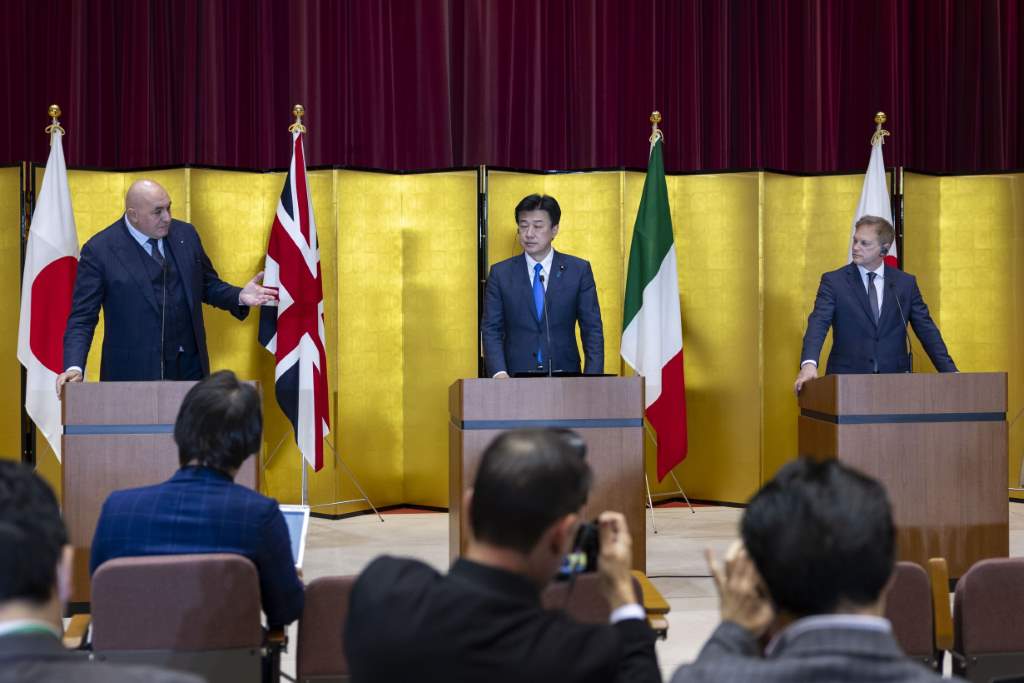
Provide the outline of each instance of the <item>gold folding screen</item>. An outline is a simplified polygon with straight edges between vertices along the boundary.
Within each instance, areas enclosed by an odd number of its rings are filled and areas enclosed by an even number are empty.
[[[335,463],[333,444],[377,504],[447,505],[447,387],[455,378],[476,376],[477,360],[476,174],[471,172],[401,175],[329,170],[309,173],[324,276],[332,429],[323,470],[310,478],[312,504],[359,497],[344,469]],[[820,274],[845,264],[851,218],[863,176],[797,177],[752,172],[667,178],[680,269],[690,452],[677,474],[690,496],[742,503],[796,451],[796,403],[791,390],[799,361],[800,343]],[[934,178],[906,175],[906,269],[915,274],[959,366],[966,371],[1006,369],[1010,374],[1010,419],[1024,406],[1024,363],[1018,349],[1024,326],[1024,175]],[[555,247],[588,259],[594,267],[605,328],[605,372],[623,372],[619,356],[625,265],[645,174],[613,172],[546,175],[491,172],[488,179],[489,262],[517,253],[513,208],[526,193],[542,192],[557,196],[564,212]],[[259,271],[284,175],[181,169],[133,174],[72,171],[69,178],[81,243],[120,216],[125,188],[138,177],[152,177],[168,187],[176,216],[194,223],[213,262],[225,280],[241,285]],[[299,457],[288,426],[273,397],[274,360],[257,342],[257,314],[242,322],[208,306],[205,310],[212,365],[260,381],[264,389],[266,492],[286,502],[299,499]],[[17,457],[20,434],[16,347],[17,307],[12,305],[0,320],[6,346],[0,422],[0,456]],[[0,241],[0,277],[18,292],[18,169],[0,169],[0,216],[8,227]],[[1010,482],[1016,484],[1024,433],[1019,419],[1011,429]],[[45,478],[58,485],[59,468],[44,443],[39,446],[39,466]],[[98,377],[102,322],[86,370],[90,381]],[[648,470],[655,493],[672,487],[654,482],[653,446],[649,443]],[[366,506],[351,504],[318,509],[343,514]],[[931,370],[922,352],[916,354],[918,370]]]
[[[0,262],[0,285],[6,293],[7,304],[0,312],[0,394],[0,459],[20,460],[21,454],[21,421],[22,407],[20,387],[20,365],[16,355],[17,349],[19,317],[21,248],[20,243],[21,173],[19,166],[0,168]]]

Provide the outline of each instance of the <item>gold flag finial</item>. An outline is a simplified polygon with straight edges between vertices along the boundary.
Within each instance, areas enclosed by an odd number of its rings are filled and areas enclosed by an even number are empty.
[[[295,104],[293,107],[292,112],[295,117],[295,122],[288,127],[289,132],[293,132],[306,133],[306,128],[301,121],[305,111],[304,107],[300,104]]]
[[[660,129],[658,124],[662,121],[662,114],[655,109],[648,118],[652,125],[652,133],[649,139],[652,147],[658,139],[664,139],[663,133]]]
[[[871,139],[871,145],[884,144],[884,139],[886,136],[890,136],[890,132],[882,128],[882,125],[886,123],[887,119],[887,115],[883,112],[879,111],[874,117],[874,121],[876,124],[876,129]]]
[[[48,108],[47,112],[51,119],[51,123],[44,129],[45,133],[50,134],[55,130],[63,135],[66,132],[60,124],[59,119],[62,112],[59,106],[55,104],[51,104]]]

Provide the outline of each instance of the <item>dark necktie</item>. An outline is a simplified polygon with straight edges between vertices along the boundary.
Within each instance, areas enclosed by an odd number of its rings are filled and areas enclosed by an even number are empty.
[[[164,257],[161,253],[158,246],[158,240],[154,238],[150,238],[146,241],[151,247],[151,254],[154,260],[163,268],[165,261]]]
[[[874,281],[877,275],[877,274],[873,272],[867,273],[868,281],[868,297],[874,320],[877,324],[880,314],[878,296]]]
[[[538,263],[534,265],[533,294],[536,314],[539,321],[543,319],[545,290],[544,289],[541,272],[542,270],[542,264]],[[542,346],[538,346],[537,357],[538,364],[543,362]]]

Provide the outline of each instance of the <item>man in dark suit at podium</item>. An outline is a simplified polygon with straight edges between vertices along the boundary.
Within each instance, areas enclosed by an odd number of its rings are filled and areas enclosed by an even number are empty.
[[[485,360],[488,376],[503,377],[522,372],[558,372],[579,373],[581,363],[575,335],[576,324],[579,323],[585,358],[583,370],[586,374],[601,374],[604,370],[604,344],[602,323],[595,282],[589,261],[553,250],[552,243],[558,232],[561,210],[554,197],[532,194],[520,201],[515,210],[519,241],[525,253],[493,264],[486,284],[482,332]]]
[[[63,628],[61,619],[71,584],[72,554],[55,496],[46,484],[25,465],[0,460],[0,683],[166,683],[201,683],[201,677],[145,666],[127,666],[89,661],[88,652],[65,649],[61,642]]]
[[[361,573],[352,590],[345,633],[346,652],[354,680],[368,683],[402,681],[487,681],[491,683],[538,681],[596,683],[618,681],[637,683],[660,681],[652,631],[634,591],[630,570],[632,540],[622,514],[603,512],[599,519],[600,547],[598,565],[602,592],[612,610],[608,624],[581,624],[558,612],[543,610],[540,595],[570,550],[590,488],[591,472],[584,459],[585,447],[577,434],[564,430],[523,430],[505,432],[487,447],[462,510],[468,510],[469,539],[465,553],[444,576],[420,561],[385,556],[376,559]]]
[[[941,372],[957,372],[956,367],[919,291],[915,277],[884,264],[884,258],[896,237],[892,226],[885,218],[865,216],[857,220],[852,249],[852,264],[823,275],[803,341],[800,370],[793,389],[797,394],[806,382],[816,377],[819,354],[830,326],[833,332],[833,344],[826,369],[826,374],[856,374],[912,372],[907,325],[912,325],[917,336],[937,370]]]
[[[249,308],[275,300],[275,291],[259,286],[260,273],[241,289],[220,280],[202,246],[194,226],[171,218],[171,200],[164,188],[152,180],[140,180],[132,184],[125,197],[125,215],[89,240],[82,248],[64,340],[64,372],[57,377],[57,393],[67,381],[81,381],[101,307],[104,313],[104,335],[100,379],[104,381],[157,380],[196,380],[210,373],[202,311],[203,302],[226,310],[239,319],[245,319]]]

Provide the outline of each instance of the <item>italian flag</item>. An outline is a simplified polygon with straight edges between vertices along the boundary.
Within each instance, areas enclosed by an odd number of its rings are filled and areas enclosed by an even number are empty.
[[[631,245],[625,294],[623,333],[621,347],[622,358],[639,375],[644,376],[646,418],[657,435],[657,472],[659,482],[686,457],[687,438],[682,339],[677,265],[664,169],[661,133],[657,130],[652,143],[648,169]]]

